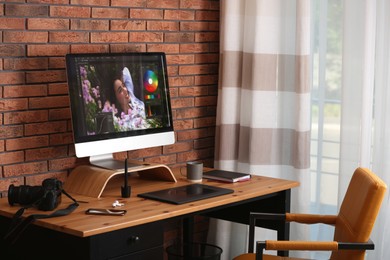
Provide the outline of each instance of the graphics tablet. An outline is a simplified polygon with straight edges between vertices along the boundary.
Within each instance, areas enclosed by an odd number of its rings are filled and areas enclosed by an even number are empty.
[[[213,197],[233,193],[235,190],[206,185],[202,184],[191,184],[189,185],[166,189],[157,191],[138,194],[139,197],[156,200],[169,203],[176,204],[182,204],[195,201]]]

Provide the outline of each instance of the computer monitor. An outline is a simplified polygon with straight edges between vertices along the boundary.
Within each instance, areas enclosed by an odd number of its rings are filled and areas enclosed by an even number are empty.
[[[114,161],[113,153],[132,150],[172,144],[175,142],[167,72],[166,58],[164,53],[142,53],[80,54],[66,54],[66,64],[75,150],[77,157],[89,157],[91,164],[111,169],[123,169],[123,162]]]

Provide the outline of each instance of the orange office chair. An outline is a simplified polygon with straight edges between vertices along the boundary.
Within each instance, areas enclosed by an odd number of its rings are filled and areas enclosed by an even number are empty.
[[[352,177],[340,209],[338,215],[295,214],[289,213],[284,214],[256,213],[251,213],[250,216],[248,253],[236,257],[234,260],[264,260],[299,259],[295,258],[269,255],[263,255],[263,250],[299,250],[322,251],[332,251],[330,260],[347,260],[345,259],[362,260],[365,256],[365,250],[374,250],[374,244],[370,239],[370,235],[384,196],[387,188],[386,184],[378,177],[368,169],[364,168],[357,168]],[[306,224],[316,224],[321,223],[335,226],[334,237],[334,241],[323,241],[319,242],[311,241],[256,241],[256,253],[253,253],[255,224],[258,219],[272,219],[281,221],[294,222]]]

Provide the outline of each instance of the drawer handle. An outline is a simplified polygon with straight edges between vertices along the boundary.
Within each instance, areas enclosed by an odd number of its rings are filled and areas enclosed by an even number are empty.
[[[129,244],[133,244],[138,242],[140,239],[138,236],[130,236],[128,240]]]

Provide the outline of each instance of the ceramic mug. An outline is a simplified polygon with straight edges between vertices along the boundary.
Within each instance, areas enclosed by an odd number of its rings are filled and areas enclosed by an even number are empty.
[[[202,182],[203,172],[203,163],[201,162],[197,162],[193,161],[195,162],[187,162],[186,167],[186,177],[189,182]],[[183,176],[183,173],[182,174]]]

